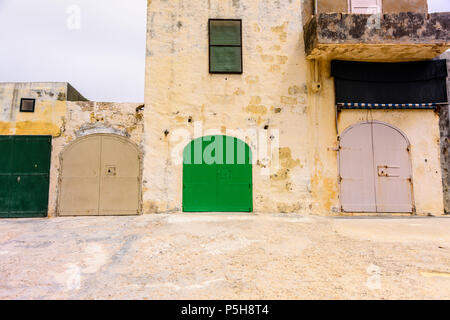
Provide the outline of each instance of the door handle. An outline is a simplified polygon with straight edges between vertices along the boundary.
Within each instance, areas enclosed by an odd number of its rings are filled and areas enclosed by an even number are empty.
[[[19,175],[17,178],[17,182],[20,183],[21,179],[21,177]]]

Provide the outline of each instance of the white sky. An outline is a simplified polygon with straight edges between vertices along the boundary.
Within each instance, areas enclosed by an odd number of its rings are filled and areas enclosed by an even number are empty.
[[[88,99],[97,101],[142,102],[144,91],[146,26],[146,0],[0,0],[0,82],[32,81],[69,82]],[[77,16],[66,12],[73,5],[78,5],[81,10],[81,18],[80,29],[69,29],[68,24],[73,28],[77,19],[69,19]]]
[[[142,102],[144,93],[146,13],[147,0],[0,0],[0,82],[26,82],[30,81],[69,82],[87,98],[95,101]],[[450,0],[429,0],[429,12],[450,11]],[[76,30],[76,11],[66,12],[73,4],[80,9],[80,28]]]

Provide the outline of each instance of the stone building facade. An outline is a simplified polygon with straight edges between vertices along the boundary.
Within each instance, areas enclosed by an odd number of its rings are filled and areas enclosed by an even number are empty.
[[[440,215],[444,213],[444,191],[448,207],[447,163],[446,144],[444,99],[442,95],[442,63],[432,60],[450,47],[449,13],[427,14],[427,1],[366,0],[362,1],[300,0],[267,1],[255,0],[218,0],[174,1],[152,0],[148,2],[145,104],[90,102],[67,83],[0,84],[0,145],[12,155],[0,157],[7,169],[0,176],[11,191],[0,202],[0,216],[29,216],[34,214],[60,216],[215,211],[305,213],[324,215],[368,215],[395,214]],[[344,98],[360,93],[350,89],[349,81],[369,92],[381,89],[372,84],[382,78],[381,96],[396,87],[376,71],[378,67],[409,88],[408,72],[437,92],[425,101],[393,102],[398,98],[418,97],[413,92],[384,97],[394,101],[358,101]],[[23,207],[22,194],[30,194],[40,182],[41,194],[28,200],[40,208]],[[35,160],[28,150],[46,149]],[[441,112],[441,134],[438,108]],[[407,73],[404,62],[411,68]]]
[[[183,210],[183,191],[189,187],[183,177],[184,167],[182,157],[183,147],[202,136],[243,134],[241,139],[250,145],[253,155],[253,211],[258,212],[313,212],[317,214],[353,214],[342,207],[342,179],[339,160],[341,135],[354,125],[362,122],[381,123],[402,135],[405,143],[411,169],[408,176],[410,211],[419,214],[442,214],[443,206],[439,146],[439,115],[432,110],[380,109],[343,110],[336,113],[335,86],[331,71],[331,60],[371,61],[389,63],[432,59],[449,47],[448,13],[432,14],[428,15],[426,1],[383,1],[378,15],[355,13],[347,1],[317,1],[318,9],[314,10],[314,1],[193,1],[188,6],[182,1],[166,1],[154,0],[149,2],[148,13],[145,128],[146,156],[144,162],[144,212],[175,212]],[[217,74],[209,72],[209,19],[240,19],[242,23],[243,70],[241,74]],[[368,209],[365,213],[369,214],[380,210]],[[204,196],[199,190],[198,197]]]

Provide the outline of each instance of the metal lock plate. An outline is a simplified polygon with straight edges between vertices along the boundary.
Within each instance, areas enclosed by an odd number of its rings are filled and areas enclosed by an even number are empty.
[[[400,167],[398,166],[379,165],[378,167],[377,165],[378,176],[383,177],[399,177],[399,174],[397,174],[393,173],[394,169],[400,169]]]
[[[106,166],[106,176],[116,176],[117,173],[116,166],[115,166],[110,165]]]

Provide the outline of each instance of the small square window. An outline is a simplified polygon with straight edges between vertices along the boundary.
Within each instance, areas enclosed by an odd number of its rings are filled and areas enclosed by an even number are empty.
[[[236,74],[240,74],[243,72],[242,51],[242,20],[237,20],[209,19],[209,73]]]
[[[20,112],[34,112],[35,108],[35,99],[23,98],[21,99],[20,108]]]

